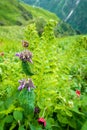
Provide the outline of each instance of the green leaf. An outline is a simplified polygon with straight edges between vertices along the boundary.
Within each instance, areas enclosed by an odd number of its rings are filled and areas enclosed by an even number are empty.
[[[68,124],[68,118],[66,116],[59,114],[58,113],[57,117],[60,123]]]
[[[15,107],[13,104],[6,110],[4,110],[0,112],[0,114],[3,114],[7,115],[13,111]]]
[[[2,69],[0,67],[0,75],[2,75]]]
[[[4,120],[1,120],[0,123],[0,130],[4,130]]]
[[[14,111],[13,115],[15,120],[18,121],[18,120],[22,120],[23,119],[23,115],[22,112],[18,111]]]
[[[23,126],[21,126],[17,129],[20,130],[25,130]]]
[[[82,130],[87,130],[87,121],[86,121],[81,129]]]
[[[31,124],[30,125],[30,130],[41,130],[43,129],[39,126],[35,126]]]
[[[66,115],[67,115],[71,117],[72,117],[72,112],[70,112],[70,111],[66,109],[66,111],[65,109]]]
[[[7,123],[11,123],[13,120],[13,116],[12,115],[8,115],[7,117],[6,115],[5,122]]]
[[[33,130],[35,130],[35,127],[32,125],[30,125],[30,129]]]
[[[15,121],[13,121],[9,130],[13,130],[16,126],[17,122]]]

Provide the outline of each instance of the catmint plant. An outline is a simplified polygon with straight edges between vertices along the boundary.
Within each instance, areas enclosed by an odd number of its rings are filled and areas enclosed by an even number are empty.
[[[24,52],[16,53],[16,57],[17,55],[22,61],[26,62],[27,61],[31,63],[33,63],[32,58],[32,53],[30,51],[26,50],[22,51]]]
[[[23,88],[27,88],[29,92],[31,89],[31,88],[35,88],[35,87],[31,79],[25,80],[24,78],[23,80],[19,80],[20,86],[19,85],[18,90],[22,90]]]

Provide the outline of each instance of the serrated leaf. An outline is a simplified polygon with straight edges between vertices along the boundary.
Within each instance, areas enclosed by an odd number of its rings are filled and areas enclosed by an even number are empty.
[[[23,115],[22,112],[18,111],[14,111],[13,114],[14,118],[16,121],[21,120],[23,119]]]
[[[0,112],[0,114],[3,114],[7,115],[13,111],[15,107],[13,104],[6,110],[4,110]]]

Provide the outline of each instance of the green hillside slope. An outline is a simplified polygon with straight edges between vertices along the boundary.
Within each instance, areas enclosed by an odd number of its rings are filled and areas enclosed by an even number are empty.
[[[33,5],[41,7],[55,13],[56,14],[63,20],[67,21],[67,23],[69,23],[74,29],[78,30],[82,33],[87,33],[87,0],[37,0],[39,1],[35,0],[21,0],[19,1],[23,1],[31,5]],[[67,17],[70,16],[69,18]]]
[[[37,17],[41,17],[40,16],[46,19],[53,19],[58,20],[58,17],[54,14],[39,8],[34,8],[30,6],[28,6],[25,4],[23,4],[19,2],[16,1],[18,0],[2,0],[4,1],[0,1],[0,25],[21,25],[26,23],[30,20]]]
[[[56,36],[67,35],[71,35],[75,34],[75,31],[67,24],[61,21],[55,14],[41,8],[35,7],[33,5],[33,7],[21,2],[18,2],[18,0],[2,0],[4,1],[0,1],[0,25],[2,26],[19,25],[26,25],[33,22],[34,23],[36,23],[36,25],[39,35],[40,33],[40,36],[43,31],[43,29],[45,25],[48,20],[52,19],[58,22],[58,24],[55,29],[55,34]],[[9,32],[9,29],[5,28],[0,29],[2,30],[6,30],[4,31]],[[3,32],[1,31],[0,31],[1,33]]]

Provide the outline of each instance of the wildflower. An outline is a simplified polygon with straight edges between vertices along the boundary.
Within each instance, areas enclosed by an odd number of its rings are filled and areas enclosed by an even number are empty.
[[[29,45],[29,43],[28,42],[23,40],[22,43],[23,47],[28,47]]]
[[[40,108],[39,107],[35,107],[34,112],[34,114],[36,114],[40,112]]]
[[[76,90],[76,95],[79,97],[81,94],[82,93],[78,90]]]
[[[46,122],[44,118],[39,118],[38,121],[38,123],[43,125],[45,127],[46,126]]]
[[[18,90],[22,90],[24,88],[25,84],[25,80],[19,80],[20,86],[19,85]]]
[[[17,55],[19,58],[20,54],[21,53],[16,53],[16,57]]]
[[[30,51],[26,50],[20,53],[16,53],[16,57],[17,56],[23,61],[27,61],[31,63],[33,63],[32,58],[32,53]]]
[[[31,79],[28,79],[28,89],[30,92],[30,88],[35,88],[35,87]],[[27,86],[27,83],[26,84]]]
[[[35,87],[31,79],[25,80],[24,78],[23,80],[19,80],[20,86],[19,85],[18,90],[22,90],[23,88],[27,88],[29,92],[31,88],[35,88]]]
[[[4,56],[4,52],[0,52],[0,56]]]

